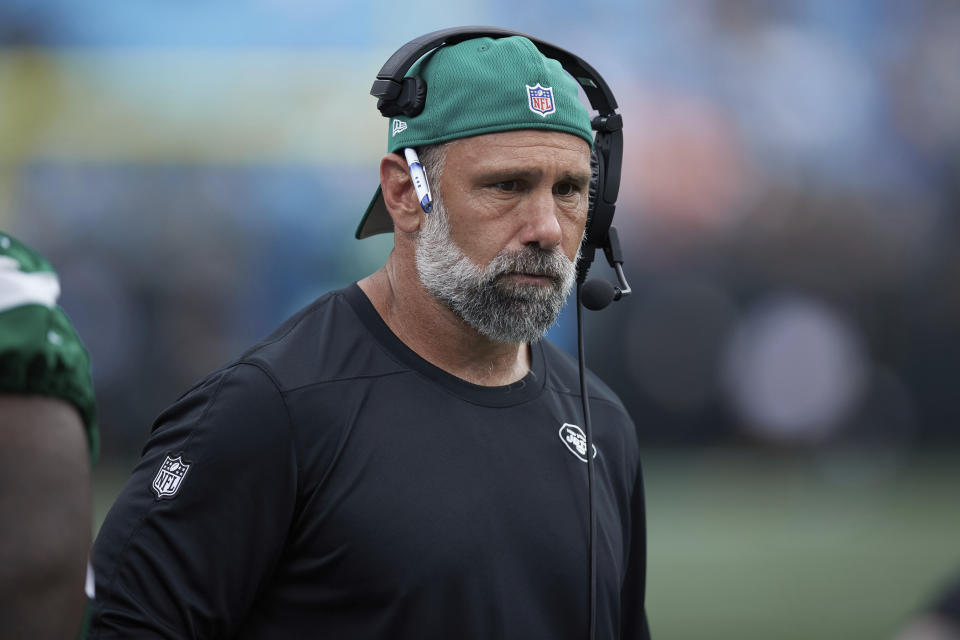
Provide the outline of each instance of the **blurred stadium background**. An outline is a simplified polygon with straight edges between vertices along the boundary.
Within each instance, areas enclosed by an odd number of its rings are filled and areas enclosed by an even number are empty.
[[[887,638],[960,564],[960,401],[960,222],[960,5],[952,0],[621,0],[592,4],[569,0],[477,0],[464,8],[438,0],[330,2],[326,0],[208,0],[199,2],[0,0],[0,226],[42,250],[59,270],[66,291],[62,301],[92,351],[104,447],[95,475],[97,521],[103,518],[159,411],[208,370],[229,359],[311,298],[361,277],[382,264],[391,240],[353,241],[352,232],[375,187],[386,127],[367,92],[379,65],[403,42],[436,28],[487,23],[527,31],[572,50],[593,64],[613,86],[625,118],[627,143],[618,219],[634,296],[587,319],[588,363],[622,395],[639,427],[646,454],[650,540],[649,613],[660,640],[729,639]],[[573,351],[573,316],[566,312],[551,337]]]

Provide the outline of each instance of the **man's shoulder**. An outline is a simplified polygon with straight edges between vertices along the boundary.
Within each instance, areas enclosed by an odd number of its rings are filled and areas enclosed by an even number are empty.
[[[547,369],[547,384],[557,392],[572,394],[579,397],[580,393],[579,384],[579,366],[576,358],[548,340],[544,339],[539,342],[542,346]],[[611,405],[626,414],[626,410],[618,395],[597,375],[588,368],[586,374],[588,395],[591,401],[600,401]]]
[[[5,393],[38,395],[59,398],[74,406],[79,413],[87,433],[92,461],[97,457],[98,437],[95,400],[88,352],[69,318],[59,305],[60,281],[50,262],[39,253],[10,235],[0,231],[0,392]]]
[[[152,429],[160,443],[181,442],[172,450],[189,449],[188,444],[193,442],[195,451],[208,447],[229,452],[223,458],[241,462],[245,456],[255,457],[259,448],[279,450],[291,443],[298,448],[302,443],[298,435],[305,415],[316,417],[311,407],[338,405],[326,401],[338,394],[334,399],[342,399],[343,386],[324,384],[353,377],[360,361],[365,370],[376,370],[383,359],[363,352],[373,350],[372,341],[348,298],[352,292],[347,288],[327,293],[294,314],[269,335],[236,358],[204,376],[159,415]],[[336,429],[329,429],[330,436],[336,438]],[[325,426],[337,421],[321,421]],[[329,394],[316,392],[328,388]],[[193,434],[203,434],[198,440]]]
[[[265,372],[282,392],[315,384],[358,377],[385,375],[396,369],[396,363],[384,357],[375,336],[367,327],[369,311],[363,308],[363,293],[355,284],[323,295],[290,317],[268,336],[250,348],[230,365],[245,364],[256,366]]]
[[[639,469],[639,445],[637,427],[617,394],[598,376],[587,369],[586,378],[593,434],[598,447],[605,446],[628,464],[621,468],[627,470],[624,478],[634,478],[635,469]],[[547,387],[552,393],[567,397],[578,405],[581,401],[579,378],[579,365],[575,357],[546,340],[541,340],[547,372]],[[576,415],[581,415],[577,410]]]

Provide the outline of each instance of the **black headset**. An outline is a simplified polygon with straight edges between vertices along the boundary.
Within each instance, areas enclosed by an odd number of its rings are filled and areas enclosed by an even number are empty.
[[[444,45],[450,45],[474,38],[520,36],[527,38],[547,57],[557,60],[583,89],[591,105],[598,113],[591,121],[592,130],[596,131],[591,159],[595,182],[591,181],[591,197],[585,236],[577,269],[577,283],[583,285],[582,302],[588,309],[601,309],[631,292],[622,270],[623,259],[616,230],[611,226],[619,190],[623,149],[622,116],[615,112],[618,105],[607,83],[593,67],[577,56],[557,46],[521,32],[495,27],[469,26],[434,31],[410,41],[394,53],[380,69],[370,91],[378,100],[377,107],[386,118],[398,115],[415,116],[423,110],[428,88],[421,77],[405,77],[409,69],[424,55]],[[584,283],[597,248],[603,250],[611,267],[616,270],[619,286],[615,287],[604,280],[594,280]]]

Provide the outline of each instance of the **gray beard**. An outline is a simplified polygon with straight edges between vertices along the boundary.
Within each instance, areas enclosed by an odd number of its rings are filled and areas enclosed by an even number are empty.
[[[555,322],[573,286],[576,261],[568,259],[560,249],[546,250],[531,246],[515,253],[500,252],[485,268],[474,264],[450,237],[448,219],[442,203],[437,199],[416,240],[416,264],[420,281],[427,291],[479,333],[494,341],[505,343],[528,343],[540,339]],[[550,276],[553,280],[549,287],[505,281],[500,277],[511,272]]]

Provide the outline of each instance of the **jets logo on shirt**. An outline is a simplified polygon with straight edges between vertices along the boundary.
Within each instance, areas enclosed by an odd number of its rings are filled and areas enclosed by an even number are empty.
[[[191,465],[183,460],[181,454],[174,458],[168,454],[152,482],[152,487],[158,499],[171,498],[177,493],[181,486],[184,478]]]
[[[579,426],[572,424],[564,423],[559,430],[559,436],[561,440],[572,454],[585,463],[587,462],[587,441],[585,433]],[[597,454],[597,450],[594,443],[592,447],[593,453],[591,457],[596,458]]]

